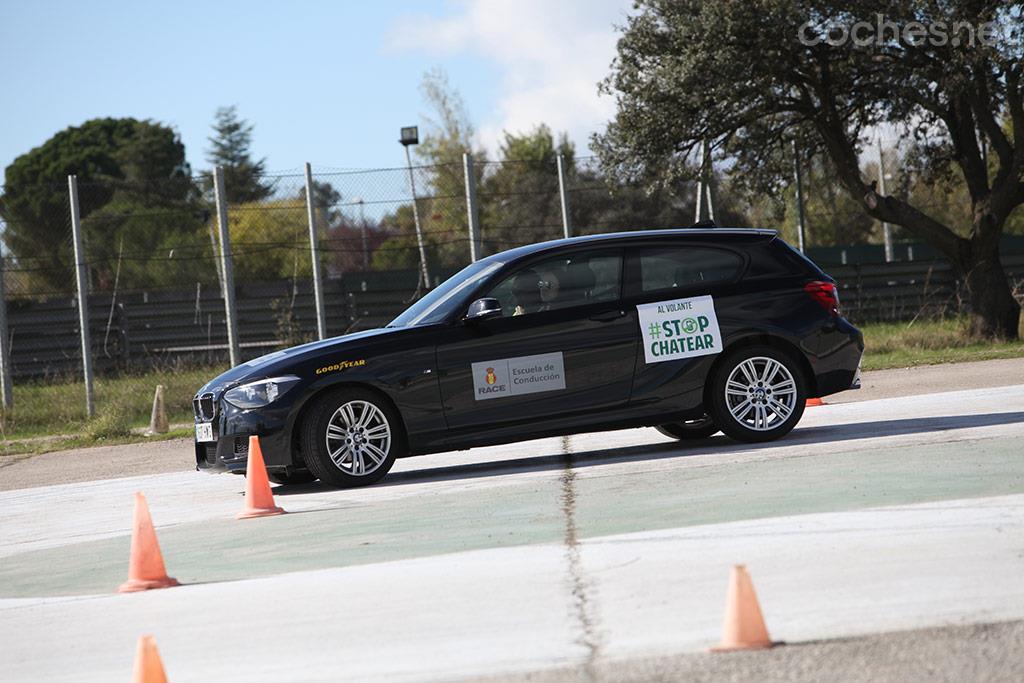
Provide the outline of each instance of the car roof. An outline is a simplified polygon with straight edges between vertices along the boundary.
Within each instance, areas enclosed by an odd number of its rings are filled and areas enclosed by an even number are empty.
[[[756,238],[777,237],[779,231],[770,229],[742,228],[698,228],[683,228],[629,231],[579,236],[530,244],[503,251],[480,260],[492,260],[506,262],[534,254],[565,247],[588,244],[593,245],[634,241],[639,242],[662,238],[726,238],[726,241],[741,241],[745,238]]]

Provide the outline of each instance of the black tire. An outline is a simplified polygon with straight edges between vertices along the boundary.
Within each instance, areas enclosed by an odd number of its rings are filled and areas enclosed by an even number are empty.
[[[722,432],[734,439],[746,442],[761,442],[775,440],[789,433],[802,417],[807,395],[807,381],[801,364],[790,354],[774,347],[758,345],[740,348],[724,356],[710,381],[707,403],[711,417]],[[787,379],[783,373],[768,378],[772,382],[763,382],[763,373],[770,372],[768,360],[778,363],[789,375],[793,383],[793,393],[782,393]],[[726,385],[732,375],[737,384],[729,387],[734,394],[726,395]],[[752,373],[754,382],[743,370],[743,364]],[[746,396],[739,393],[740,386],[745,387]],[[789,408],[790,412],[783,418],[784,408]],[[744,401],[749,402],[749,407],[744,407]],[[785,396],[781,401],[777,396]]]
[[[709,416],[705,415],[703,418],[695,420],[689,420],[659,425],[654,428],[664,435],[679,440],[695,440],[706,439],[720,431]]]
[[[292,485],[309,483],[315,481],[316,477],[312,473],[307,470],[299,470],[291,471],[277,470],[275,471],[268,471],[268,477],[271,482],[281,485]]]
[[[405,448],[405,440],[400,417],[388,402],[372,391],[359,388],[345,388],[316,399],[303,421],[301,435],[304,460],[311,473],[323,483],[333,486],[349,488],[370,485],[382,479],[392,467],[396,458]],[[384,451],[384,441],[372,441],[365,438],[361,441],[345,441],[345,439],[356,439],[357,435],[341,428],[348,423],[341,407],[354,403],[353,411],[358,410],[361,404],[369,405],[378,411],[383,422],[373,422],[371,432],[382,424],[386,424],[390,435]],[[333,451],[340,464],[333,459],[328,449],[328,427],[333,422],[341,431],[335,430],[330,440],[338,445]],[[381,458],[370,451],[367,442],[385,454]],[[357,475],[360,462],[366,470],[369,463],[373,468]],[[346,468],[346,455],[349,463]]]

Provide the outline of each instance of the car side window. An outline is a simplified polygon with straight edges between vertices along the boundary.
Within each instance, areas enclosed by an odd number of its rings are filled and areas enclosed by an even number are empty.
[[[660,249],[645,249],[638,252],[640,285],[639,291],[643,293],[656,291],[707,285],[729,281],[738,276],[743,266],[743,260],[739,255],[729,251],[707,247],[674,246]]]
[[[616,252],[584,252],[576,254],[568,254],[541,261],[516,271],[496,285],[486,296],[496,298],[501,304],[503,316],[511,317],[617,300],[620,296],[621,286],[621,255]]]

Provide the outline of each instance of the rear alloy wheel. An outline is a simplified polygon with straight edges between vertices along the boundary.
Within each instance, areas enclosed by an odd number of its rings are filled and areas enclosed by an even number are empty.
[[[806,383],[801,367],[791,356],[772,347],[759,346],[739,349],[725,358],[712,379],[710,390],[710,408],[714,422],[724,433],[737,440],[755,442],[774,440],[790,432],[802,415],[806,399]]]
[[[324,483],[342,487],[364,486],[377,482],[388,473],[403,442],[398,416],[388,404],[373,392],[361,389],[350,389],[333,393],[318,401],[306,418],[302,434],[303,452],[307,465],[312,473]]]
[[[679,440],[693,440],[706,439],[718,432],[720,430],[709,416],[705,415],[704,417],[694,420],[688,420],[661,425],[654,427],[663,435]]]

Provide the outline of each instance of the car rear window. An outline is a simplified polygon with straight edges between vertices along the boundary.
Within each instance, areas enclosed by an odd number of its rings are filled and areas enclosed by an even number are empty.
[[[740,255],[730,251],[711,247],[689,246],[644,249],[637,252],[639,264],[640,291],[645,292],[690,287],[731,281],[739,275],[743,267],[743,260]]]
[[[783,241],[779,247],[773,243],[782,241],[777,238],[771,241],[752,245],[747,251],[749,261],[745,275],[745,279],[756,278],[776,278],[790,276],[801,271],[783,251],[789,249]]]
[[[826,275],[821,268],[805,255],[789,244],[780,238],[776,238],[771,244],[773,251],[783,260],[790,264],[790,274],[796,273],[801,274],[805,274],[814,277],[821,277]]]

